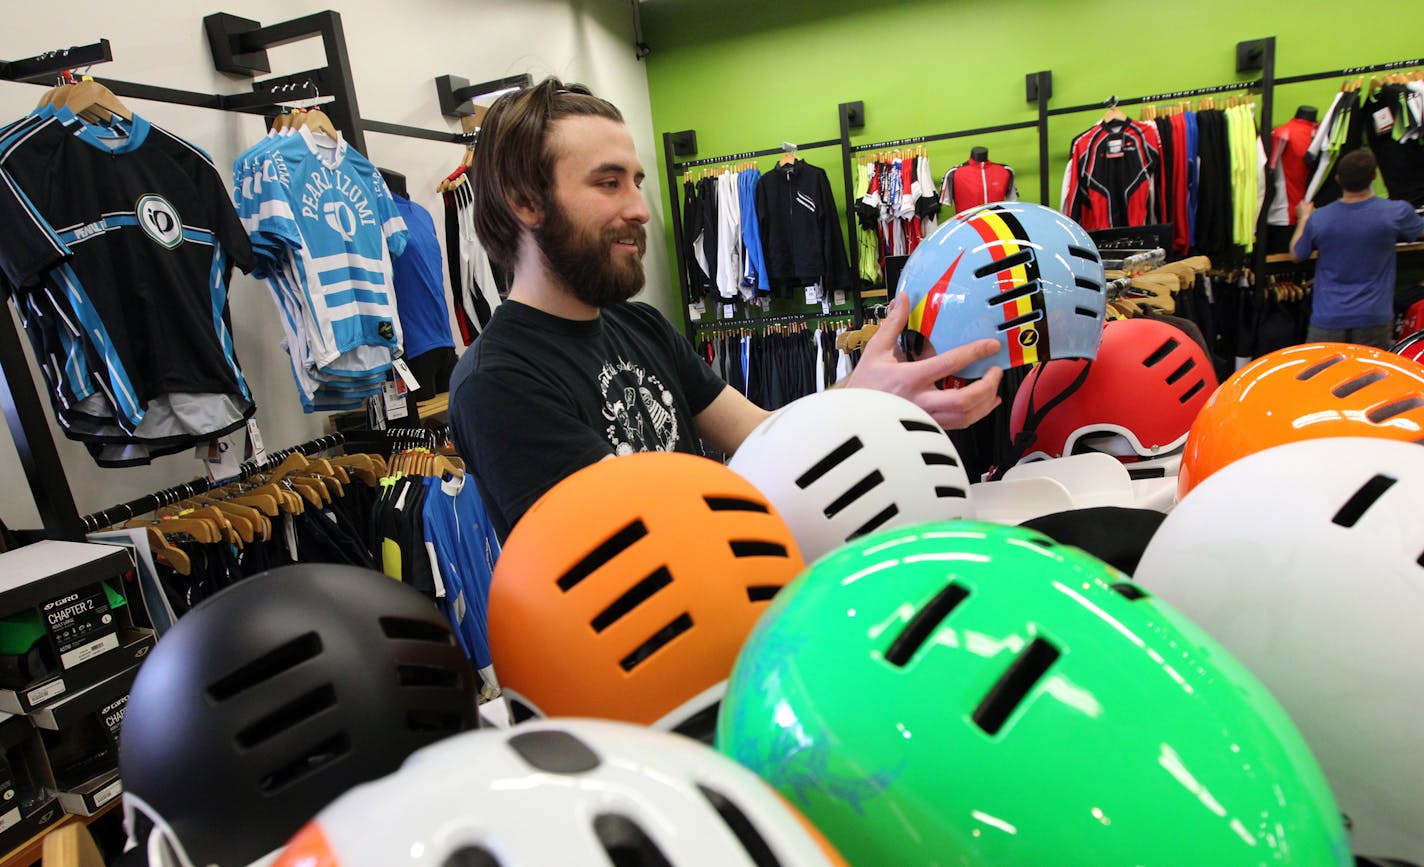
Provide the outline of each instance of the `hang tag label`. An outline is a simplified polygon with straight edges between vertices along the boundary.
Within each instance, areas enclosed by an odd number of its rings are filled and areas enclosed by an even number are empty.
[[[1376,133],[1385,133],[1389,131],[1393,128],[1395,120],[1392,110],[1387,106],[1373,112],[1372,116]]]
[[[735,311],[734,305],[730,304],[721,304],[722,318],[727,319],[734,319]]]
[[[842,306],[846,304],[846,294],[844,290],[839,290],[834,292],[833,298],[835,306]]]
[[[247,421],[248,440],[251,448],[251,459],[261,466],[267,463],[267,454],[256,419],[254,418]]]
[[[420,390],[420,385],[402,357],[393,361],[393,368],[404,383],[408,390],[413,392]]]
[[[808,304],[817,304],[820,300],[820,295],[818,291],[815,287],[805,287],[804,293],[805,303]]]
[[[690,318],[694,320],[700,319],[706,312],[706,305],[705,301],[700,300],[689,305],[688,309]]]
[[[388,422],[405,418],[408,414],[403,387],[404,382],[398,379],[384,383],[382,391],[382,404],[383,414]]]

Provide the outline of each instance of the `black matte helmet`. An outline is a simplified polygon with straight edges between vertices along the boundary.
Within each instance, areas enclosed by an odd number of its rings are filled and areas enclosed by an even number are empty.
[[[252,576],[201,603],[178,621],[144,662],[132,688],[120,740],[120,774],[125,793],[125,823],[131,838],[148,848],[150,863],[193,865],[246,865],[278,848],[325,805],[355,785],[394,772],[410,752],[476,725],[475,671],[458,646],[447,620],[418,592],[377,572],[349,566],[309,564],[288,566]]]

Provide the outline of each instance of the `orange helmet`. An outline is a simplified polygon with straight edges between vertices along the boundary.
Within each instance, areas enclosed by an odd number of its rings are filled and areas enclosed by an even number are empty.
[[[1256,359],[1222,384],[1199,413],[1188,435],[1178,479],[1178,500],[1203,479],[1239,458],[1288,442],[1327,437],[1360,436],[1424,442],[1424,366],[1389,352],[1355,344],[1321,343],[1287,347]]]
[[[611,718],[678,731],[710,741],[720,698],[743,641],[773,595],[799,572],[804,564],[788,525],[755,486],[718,462],[685,454],[649,451],[592,464],[561,482],[534,504],[510,533],[492,577],[487,612],[494,669],[517,714]]]

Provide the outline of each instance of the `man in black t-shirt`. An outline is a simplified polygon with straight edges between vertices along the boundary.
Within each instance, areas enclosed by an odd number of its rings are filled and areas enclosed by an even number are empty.
[[[643,288],[648,207],[640,188],[645,173],[619,110],[581,87],[547,79],[532,88],[500,97],[484,119],[471,173],[477,234],[492,259],[514,271],[510,294],[452,374],[449,405],[453,438],[477,479],[486,510],[501,541],[533,502],[564,478],[593,462],[625,453],[655,450],[700,453],[698,438],[729,455],[768,414],[722,381],[654,307],[628,301]],[[940,391],[933,383],[998,350],[996,340],[982,340],[921,361],[904,362],[895,346],[909,313],[899,298],[845,385],[875,388],[912,399],[948,429],[967,426],[990,412],[998,402],[999,369],[963,389]]]

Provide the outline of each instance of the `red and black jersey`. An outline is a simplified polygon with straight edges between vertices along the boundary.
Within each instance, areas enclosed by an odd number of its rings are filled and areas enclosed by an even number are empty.
[[[969,160],[951,169],[945,174],[941,187],[941,200],[951,201],[957,213],[976,206],[1003,201],[1018,201],[1013,169],[1009,166],[988,161]]]
[[[1155,127],[1126,120],[1102,122],[1075,138],[1064,182],[1063,211],[1087,230],[1124,226],[1139,226],[1160,222],[1158,178],[1161,162],[1159,138]]]
[[[1306,155],[1319,123],[1301,118],[1293,118],[1273,130],[1271,155],[1268,167],[1275,189],[1268,219],[1269,225],[1284,226],[1296,224],[1296,208],[1304,197],[1313,168],[1306,163]]]

